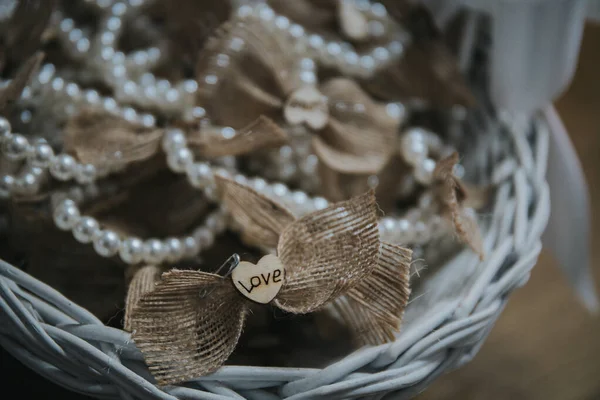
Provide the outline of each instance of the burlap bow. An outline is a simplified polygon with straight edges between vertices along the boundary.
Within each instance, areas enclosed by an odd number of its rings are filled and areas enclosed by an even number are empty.
[[[210,118],[218,124],[227,124],[235,128],[245,126],[263,114],[279,122],[286,115],[291,118],[299,118],[298,123],[305,121],[314,128],[321,127],[327,117],[326,100],[313,84],[302,81],[302,55],[294,50],[294,43],[291,38],[278,32],[270,30],[261,21],[250,18],[242,20],[235,18],[220,27],[212,38],[207,41],[197,68],[199,87],[199,102],[207,111]]]
[[[81,162],[91,164],[104,171],[111,172],[119,171],[131,164],[149,159],[160,151],[160,141],[164,133],[164,129],[148,128],[102,111],[85,110],[69,120],[65,130],[64,149],[73,153]],[[209,125],[196,129],[186,129],[188,142],[198,156],[209,159],[229,155],[245,154],[259,149],[282,145],[287,139],[287,134],[268,118],[262,116],[241,129],[233,130],[231,137],[226,138],[221,134],[223,127]]]
[[[397,135],[400,121],[389,116],[384,105],[374,101],[352,80],[341,78],[335,78],[322,85],[322,90],[329,100],[329,123],[319,134],[313,137],[313,150],[320,160],[319,167],[324,193],[331,200],[340,201],[368,190],[367,177],[379,174],[388,163],[395,152]]]
[[[248,187],[219,177],[218,181],[223,202],[242,231],[242,236],[253,244],[268,248],[274,248],[284,270],[284,282],[271,304],[290,313],[309,313],[331,305],[353,329],[361,343],[379,344],[393,339],[398,328],[410,292],[408,284],[411,250],[380,241],[377,223],[377,208],[373,191],[297,219],[284,207]],[[177,383],[213,372],[225,362],[235,347],[241,333],[250,302],[236,290],[231,279],[205,272],[173,270],[165,274],[153,290],[143,295],[129,316],[127,324],[133,329],[133,339],[143,353],[153,375],[161,385]]]
[[[325,182],[326,196],[335,201],[343,200],[367,190],[366,180],[369,175],[376,174],[387,164],[394,150],[396,134],[400,121],[391,117],[385,110],[385,105],[375,102],[352,80],[345,78],[333,78],[321,85],[303,83],[302,78],[301,57],[290,49],[286,37],[269,30],[253,20],[243,22],[235,21],[224,25],[213,39],[209,40],[203,61],[198,68],[202,76],[216,77],[216,82],[202,84],[200,90],[201,103],[207,108],[209,115],[218,123],[228,122],[233,126],[244,126],[262,115],[281,122],[282,127],[288,131],[295,125],[293,140],[312,135],[314,150],[322,164],[321,175]],[[231,44],[244,37],[247,42],[246,47],[240,46],[236,52],[231,50]],[[227,60],[227,66],[218,66],[219,61]]]

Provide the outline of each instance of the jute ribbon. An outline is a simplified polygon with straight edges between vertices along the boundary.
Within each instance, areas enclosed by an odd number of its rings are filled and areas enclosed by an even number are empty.
[[[377,205],[372,191],[297,219],[283,206],[248,187],[227,179],[217,178],[223,202],[242,231],[242,236],[257,246],[276,249],[276,254],[284,269],[284,278],[281,288],[270,303],[284,311],[301,314],[316,311],[332,305],[356,333],[357,338],[361,343],[380,344],[392,340],[399,327],[409,294],[409,269],[411,250],[380,241],[377,220]],[[216,370],[226,361],[238,342],[251,301],[238,292],[230,278],[200,271],[173,270],[164,274],[153,290],[143,295],[128,317],[134,341],[143,353],[150,370],[160,385],[172,384],[208,374]]]
[[[453,171],[454,166],[458,163],[459,159],[458,153],[456,152],[438,162],[434,171],[434,189],[438,199],[440,201],[442,214],[450,218],[454,226],[457,236],[483,259],[484,253],[482,238],[477,222],[474,216],[467,211],[467,206],[471,204],[477,207],[486,201],[481,198],[487,197],[482,189],[477,190],[471,189],[454,176]]]

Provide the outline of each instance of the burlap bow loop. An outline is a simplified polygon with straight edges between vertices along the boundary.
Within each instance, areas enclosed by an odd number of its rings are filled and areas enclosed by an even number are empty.
[[[378,344],[391,340],[397,330],[408,299],[408,276],[410,250],[380,242],[377,221],[377,208],[372,191],[297,219],[282,206],[246,186],[218,176],[218,183],[223,202],[241,228],[244,237],[252,240],[252,244],[276,248],[276,255],[267,255],[255,265],[242,262],[232,273],[232,279],[205,272],[174,270],[164,274],[153,290],[143,295],[128,317],[136,345],[140,348],[152,373],[160,385],[173,384],[213,372],[224,363],[236,346],[252,299],[263,304],[272,300],[272,304],[290,313],[306,313],[333,306],[356,333],[360,342]]]
[[[312,138],[313,149],[319,160],[319,169],[326,197],[335,201],[343,200],[368,189],[367,180],[369,176],[378,174],[389,162],[394,153],[397,134],[401,121],[392,117],[387,113],[385,105],[375,102],[352,80],[341,78],[335,78],[322,85],[322,91],[328,97],[330,104],[330,120],[328,126]]]
[[[309,73],[302,64],[303,58],[298,52],[294,51],[294,44],[290,37],[269,29],[260,19],[249,17],[243,19],[235,18],[222,25],[207,43],[197,66],[199,86],[198,94],[199,100],[210,116],[218,124],[225,123],[235,128],[242,128],[262,115],[275,119],[281,119],[283,109],[288,102],[288,108],[319,109],[321,102],[321,98],[314,83],[306,81],[302,76]]]
[[[187,133],[187,141],[195,152],[202,157],[209,159],[225,156],[236,156],[251,153],[257,150],[278,147],[284,144],[288,141],[288,134],[270,119],[264,116],[260,117],[246,126],[240,129],[234,129],[230,127],[222,127],[210,125],[204,125],[199,129],[191,131]]]
[[[146,160],[160,152],[160,141],[164,133],[164,129],[146,127],[107,113],[93,110],[84,110],[69,120],[65,131],[64,148],[75,155],[79,161],[94,165],[99,171],[116,172],[132,163]],[[185,129],[189,146],[201,157],[207,159],[225,156],[234,156],[250,153],[259,149],[282,146],[288,139],[288,134],[267,117],[262,116],[240,129],[203,125],[198,129]]]
[[[119,171],[131,163],[149,159],[159,151],[163,129],[155,128],[148,128],[138,123],[128,121],[123,118],[104,111],[99,111],[91,109],[86,109],[69,119],[65,129],[64,146],[65,150],[75,155],[80,162],[94,165],[99,171],[112,172]]]

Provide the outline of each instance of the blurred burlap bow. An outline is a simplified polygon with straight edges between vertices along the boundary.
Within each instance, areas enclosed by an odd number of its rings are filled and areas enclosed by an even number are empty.
[[[374,101],[352,80],[345,78],[333,78],[320,85],[302,82],[301,56],[291,51],[286,37],[276,32],[270,32],[257,22],[251,21],[229,22],[219,29],[217,35],[208,42],[199,70],[200,75],[213,75],[217,77],[218,84],[207,83],[200,86],[200,100],[216,123],[227,123],[234,127],[245,126],[260,116],[267,116],[280,123],[285,130],[295,126],[301,126],[309,137],[312,133],[312,146],[320,161],[320,172],[324,181],[325,196],[332,200],[339,201],[368,190],[367,177],[380,172],[393,155],[399,121],[389,116],[384,105]],[[230,45],[237,38],[246,38],[246,47],[232,51]],[[227,60],[227,67],[217,67],[223,60]]]
[[[393,340],[409,297],[409,278],[410,250],[380,241],[377,220],[377,205],[372,191],[297,219],[286,208],[248,187],[223,178],[217,178],[223,202],[242,231],[242,236],[254,245],[275,249],[284,271],[284,282],[271,303],[284,311],[299,314],[313,312],[328,306],[334,307],[355,333],[360,343],[379,344]],[[132,294],[127,302],[136,302],[126,317],[126,323],[133,331],[132,337],[142,352],[152,373],[160,385],[174,384],[213,372],[225,362],[236,346],[251,302],[237,291],[231,279],[214,274],[198,271],[173,270],[164,274],[154,288],[141,290],[141,299]],[[149,269],[150,279],[156,273]]]

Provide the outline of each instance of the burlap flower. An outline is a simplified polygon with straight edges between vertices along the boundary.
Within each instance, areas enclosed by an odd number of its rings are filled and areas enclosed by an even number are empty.
[[[372,192],[332,206],[297,219],[285,208],[247,187],[226,179],[218,179],[224,203],[242,229],[243,236],[263,246],[276,248],[276,258],[284,270],[284,280],[271,302],[277,307],[292,313],[308,313],[330,306],[335,307],[355,331],[359,340],[364,343],[379,344],[393,339],[409,296],[408,273],[411,252],[400,247],[381,242],[377,225],[377,206]],[[223,364],[234,349],[242,331],[250,302],[236,290],[230,279],[206,272],[174,270],[165,274],[153,290],[143,295],[128,317],[136,345],[141,349],[153,375],[161,385],[176,383],[213,372]]]

